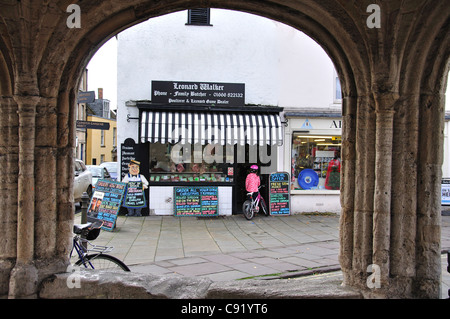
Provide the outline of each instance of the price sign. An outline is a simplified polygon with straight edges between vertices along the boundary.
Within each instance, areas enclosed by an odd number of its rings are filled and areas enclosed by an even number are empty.
[[[270,175],[269,180],[269,191],[270,213],[272,215],[290,215],[290,205],[289,178],[289,174],[285,172],[278,172]]]
[[[175,216],[218,216],[218,187],[174,187],[174,212]]]

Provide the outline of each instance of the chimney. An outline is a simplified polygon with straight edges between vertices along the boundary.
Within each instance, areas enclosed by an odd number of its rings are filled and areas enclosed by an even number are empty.
[[[98,99],[103,99],[103,88],[98,88]]]

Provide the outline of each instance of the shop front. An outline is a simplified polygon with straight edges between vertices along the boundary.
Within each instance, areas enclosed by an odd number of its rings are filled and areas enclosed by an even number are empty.
[[[341,139],[342,120],[340,114],[314,113],[305,114],[298,112],[286,112],[285,117],[289,123],[285,135],[285,167],[290,168],[291,178],[291,206],[295,212],[327,212],[340,213],[340,195]]]
[[[177,99],[176,103],[156,103],[148,101],[133,101],[139,113],[135,128],[138,132],[138,142],[128,138],[122,145],[121,164],[122,176],[127,173],[128,161],[134,158],[141,161],[141,171],[149,182],[148,197],[148,213],[156,215],[205,216],[230,215],[239,213],[245,198],[245,180],[249,166],[257,163],[261,168],[261,175],[264,182],[272,172],[277,170],[278,151],[283,143],[284,126],[281,122],[280,115],[282,108],[277,107],[235,106],[219,107],[215,105],[188,105]],[[177,83],[179,96],[184,84]],[[189,95],[193,95],[194,91],[188,90]],[[221,87],[216,84],[212,89]]]

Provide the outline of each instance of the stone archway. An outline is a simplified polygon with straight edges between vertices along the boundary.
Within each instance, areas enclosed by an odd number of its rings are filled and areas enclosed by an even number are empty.
[[[68,28],[68,1],[10,1],[2,1],[0,15],[0,108],[0,165],[2,180],[0,191],[0,231],[6,239],[0,247],[0,294],[18,298],[35,296],[39,282],[48,275],[65,270],[73,216],[72,182],[73,178],[74,104],[81,72],[98,47],[117,32],[146,19],[178,10],[205,6],[245,11],[283,22],[303,31],[321,44],[334,62],[342,82],[343,100],[343,121],[341,245],[340,260],[346,284],[359,289],[368,297],[439,297],[440,283],[440,205],[439,196],[442,160],[444,80],[449,68],[449,15],[445,0],[384,1],[380,6],[380,27],[368,26],[370,0],[352,2],[337,0],[312,1],[308,0],[225,1],[221,0],[179,0],[168,2],[149,0],[121,1],[117,0],[80,2],[81,28]],[[366,286],[369,265],[377,265],[380,288],[371,289]]]

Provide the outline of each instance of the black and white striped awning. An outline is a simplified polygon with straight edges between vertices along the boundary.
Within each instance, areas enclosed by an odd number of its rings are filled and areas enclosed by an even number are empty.
[[[279,115],[275,114],[266,114],[262,115],[256,114],[198,113],[143,111],[141,117],[141,142],[160,143],[205,144],[219,144],[223,145],[227,144],[232,145],[236,144],[243,145],[247,144],[254,145],[282,145],[283,141],[283,131],[281,121]]]

